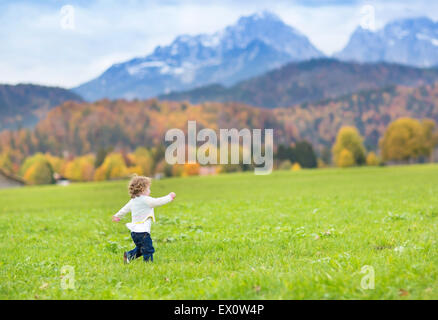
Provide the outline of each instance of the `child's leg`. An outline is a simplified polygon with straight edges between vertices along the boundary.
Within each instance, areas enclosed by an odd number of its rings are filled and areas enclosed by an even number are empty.
[[[135,259],[141,256],[142,255],[141,250],[141,248],[143,244],[142,238],[139,233],[131,232],[131,235],[132,239],[136,246],[135,248],[127,252],[128,259],[131,260]]]
[[[131,260],[135,259],[141,256],[142,254],[141,255],[141,250],[137,247],[135,247],[135,248],[127,252],[128,259]]]
[[[150,260],[152,263],[153,261],[153,254],[155,251],[155,250],[152,244],[152,240],[149,233],[145,233],[144,239],[143,240],[143,244],[141,248],[141,252],[143,256],[144,261],[148,262]]]

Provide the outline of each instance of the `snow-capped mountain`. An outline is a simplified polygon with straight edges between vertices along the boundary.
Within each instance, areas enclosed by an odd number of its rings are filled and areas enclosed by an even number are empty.
[[[262,73],[291,61],[300,61],[324,56],[321,52],[313,46],[307,38],[298,31],[282,22],[280,18],[269,12],[264,11],[250,16],[240,18],[235,25],[229,26],[213,34],[187,35],[178,36],[170,45],[156,48],[152,54],[112,66],[97,78],[72,89],[87,100],[96,100],[102,98],[146,98],[173,91],[185,90],[212,83],[219,83],[225,85],[230,85],[242,80]]]
[[[438,22],[434,22],[426,17],[414,18],[397,20],[387,24],[383,29],[374,32],[358,27],[352,35],[347,45],[342,51],[334,56],[343,60],[352,60],[362,62],[373,62],[382,61],[398,63],[422,67],[438,66]]]

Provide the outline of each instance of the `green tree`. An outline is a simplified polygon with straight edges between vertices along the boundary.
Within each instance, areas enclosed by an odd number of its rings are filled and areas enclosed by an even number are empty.
[[[291,146],[279,145],[277,149],[276,156],[277,159],[281,161],[288,160],[292,163],[296,162],[295,154],[293,149]]]
[[[97,152],[94,165],[96,169],[97,168],[100,167],[104,161],[107,154],[112,152],[113,150],[113,148],[112,147],[106,148],[100,147]]]
[[[301,141],[296,143],[294,150],[294,155],[295,153],[296,160],[300,165],[303,168],[315,168],[317,165],[317,159],[314,151],[312,146],[309,142],[305,141]]]

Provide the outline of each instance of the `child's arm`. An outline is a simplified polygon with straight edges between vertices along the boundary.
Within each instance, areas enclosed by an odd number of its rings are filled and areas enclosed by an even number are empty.
[[[154,198],[147,196],[146,198],[146,202],[150,208],[153,208],[161,206],[166,204],[172,201],[176,196],[176,195],[173,191],[166,196],[158,198]]]
[[[119,220],[129,212],[131,211],[130,208],[130,200],[126,205],[119,210],[112,218],[113,221],[116,222],[121,221]]]

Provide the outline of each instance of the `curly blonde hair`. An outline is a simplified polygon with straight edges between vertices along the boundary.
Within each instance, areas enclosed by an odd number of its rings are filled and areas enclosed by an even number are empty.
[[[147,187],[150,187],[151,183],[151,179],[147,177],[143,176],[139,176],[135,175],[136,176],[133,176],[129,183],[129,187],[128,187],[131,198],[133,198],[137,197],[147,189]]]

